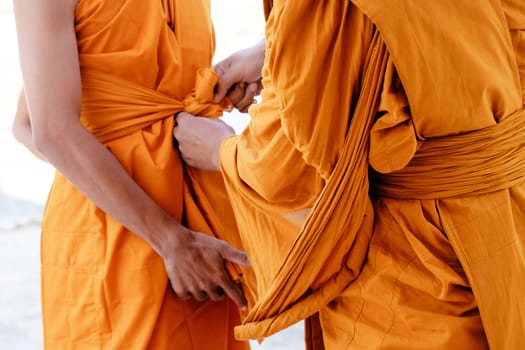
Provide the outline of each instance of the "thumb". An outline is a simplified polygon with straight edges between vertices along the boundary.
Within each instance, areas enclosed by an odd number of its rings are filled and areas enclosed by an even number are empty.
[[[216,85],[215,90],[214,103],[219,103],[227,94],[230,88],[237,82],[234,75],[233,71],[230,66],[228,59],[217,64],[214,68],[216,72],[220,79]]]
[[[194,117],[190,114],[185,112],[181,112],[177,114],[175,120],[176,118],[177,125],[179,125],[179,126],[187,120],[189,119],[187,118],[191,118]]]
[[[221,254],[224,259],[232,262],[239,265],[246,266],[251,266],[250,262],[246,253],[242,251],[236,249],[227,244],[225,244],[221,250]]]

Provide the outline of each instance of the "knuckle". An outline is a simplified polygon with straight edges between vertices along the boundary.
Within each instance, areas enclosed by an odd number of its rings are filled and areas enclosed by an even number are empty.
[[[172,284],[172,288],[175,294],[180,297],[185,295],[185,290],[179,287],[174,287]]]

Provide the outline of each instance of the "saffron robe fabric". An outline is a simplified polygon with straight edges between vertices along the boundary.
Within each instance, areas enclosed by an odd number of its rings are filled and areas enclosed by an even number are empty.
[[[213,87],[217,79],[210,67],[214,48],[214,40],[208,1],[80,0],[75,15],[83,94],[81,121],[113,154],[138,184],[164,209],[190,229],[223,238],[226,232],[236,233],[236,226],[220,174],[199,172],[193,169],[185,169],[173,144],[174,113],[181,111],[216,118],[228,104],[212,105]],[[163,261],[146,242],[99,209],[58,172],[44,214],[42,233],[42,297],[45,347],[51,349],[249,349],[248,343],[234,340],[232,327],[240,321],[239,312],[232,301],[208,302],[182,301],[176,298],[170,288]],[[234,266],[229,266],[233,278],[238,278],[239,272]],[[235,236],[228,236],[229,241],[235,241]]]
[[[225,140],[221,149],[222,169],[241,233],[241,239],[257,274],[257,302],[235,334],[242,339],[264,337],[317,312],[325,349],[446,349],[521,348],[525,329],[521,291],[525,283],[524,208],[523,129],[523,96],[525,76],[524,3],[520,0],[415,2],[405,1],[354,1],[350,2],[267,1],[267,48],[263,79],[264,86],[262,104],[251,108],[252,121],[242,135]],[[416,162],[419,150],[427,149],[429,164],[416,189],[405,176],[406,187],[415,189],[394,195],[397,184],[388,176],[404,169],[419,171]],[[446,147],[470,140],[483,152],[468,154],[449,148],[458,163],[448,168],[447,153],[436,146],[438,138]],[[431,167],[451,172],[450,193],[444,195]],[[387,48],[386,64],[376,64],[381,74],[370,73],[375,61],[382,60],[376,30]],[[372,170],[355,161],[364,151]],[[512,137],[499,132],[511,125],[519,125]],[[369,81],[371,76],[379,80],[380,89]],[[476,187],[471,185],[489,181],[489,186]],[[379,104],[369,95],[378,93]],[[488,163],[495,154],[500,161]],[[374,184],[381,179],[381,192]],[[514,167],[506,165],[511,156]],[[426,197],[416,194],[422,189]],[[499,143],[501,149],[490,148]]]

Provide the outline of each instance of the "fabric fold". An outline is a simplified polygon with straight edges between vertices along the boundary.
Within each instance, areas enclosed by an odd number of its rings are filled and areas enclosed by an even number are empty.
[[[525,110],[522,109],[512,114],[496,125],[464,133],[425,140],[408,165],[400,170],[385,174],[374,172],[372,176],[372,194],[391,198],[408,199],[437,199],[486,194],[510,188],[525,182],[525,141]]]
[[[313,210],[282,263],[267,292],[259,297],[257,302],[246,317],[242,326],[236,327],[236,338],[241,339],[264,338],[312,315],[325,306],[358,275],[366,253],[372,228],[373,214],[368,196],[367,162],[368,142],[368,132],[374,119],[381,87],[388,57],[385,47],[378,33],[376,33],[367,56],[367,64],[362,81],[362,93],[359,97],[341,155]],[[223,162],[223,168],[234,166]],[[248,235],[249,227],[243,227]]]
[[[124,136],[142,129],[160,120],[174,115],[179,112],[184,111],[196,116],[215,118],[220,117],[224,111],[229,111],[233,108],[227,97],[218,104],[213,104],[213,89],[219,78],[211,68],[202,68],[197,71],[195,87],[190,94],[182,100],[178,100],[159,91],[120,77],[99,71],[92,70],[83,72],[82,76],[83,98],[83,112],[81,118],[82,124],[102,142],[106,142]],[[104,118],[100,117],[103,112]]]
[[[523,282],[509,283],[507,276],[498,277],[491,253],[510,256],[505,261],[516,271],[523,271],[523,214],[523,156],[522,127],[512,122],[523,118],[520,112],[510,115],[523,107],[520,80],[523,53],[518,34],[509,32],[507,18],[513,19],[514,30],[522,24],[516,13],[518,0],[504,0],[484,4],[463,0],[433,2],[357,0],[351,2],[266,0],[264,4],[267,17],[267,46],[262,104],[251,108],[252,121],[242,136],[226,139],[221,148],[221,164],[227,187],[241,231],[241,238],[258,276],[257,302],[235,334],[241,339],[263,338],[318,312],[326,348],[487,348],[484,327],[490,342],[505,350],[518,342],[506,334],[523,334],[523,318],[515,299]],[[386,184],[384,193],[369,197],[369,180],[387,183],[405,171],[412,172],[398,181],[408,188],[397,189],[396,198],[388,198]],[[324,182],[314,202],[303,200],[318,183],[310,168],[298,169],[297,163],[309,165]],[[505,300],[505,313],[514,321],[508,331],[503,323],[493,300]],[[288,220],[290,211],[310,213],[302,227],[299,220]],[[487,286],[483,271],[502,283],[491,291]],[[287,201],[271,201],[269,186],[274,192],[285,191]],[[384,172],[384,180],[369,177],[369,164]],[[367,34],[368,22],[373,23],[374,41]],[[415,191],[422,191],[426,199],[413,199]],[[368,44],[379,52],[359,51]],[[367,16],[353,18],[356,8]],[[357,80],[352,79],[355,72],[367,72]],[[513,294],[505,293],[504,286],[513,287]],[[439,193],[450,183],[449,193]],[[388,154],[398,157],[389,163]],[[484,281],[482,290],[475,281]]]
[[[220,172],[200,172],[183,164],[173,141],[174,113],[184,111],[205,117],[217,117],[230,106],[227,101],[213,105],[213,86],[218,79],[211,69],[214,43],[209,0],[155,1],[131,0],[120,1],[100,0],[80,0],[76,6],[75,20],[82,88],[82,106],[80,120],[89,132],[99,139],[136,183],[162,210],[191,230],[230,241],[238,248],[237,229]],[[42,278],[42,303],[45,348],[54,349],[84,348],[97,349],[121,348],[166,350],[175,348],[195,349],[246,350],[250,344],[233,339],[233,326],[241,322],[239,310],[232,300],[196,302],[179,300],[173,293],[163,260],[145,240],[129,230],[100,209],[61,174],[57,173],[50,192],[43,219],[41,244]],[[227,265],[232,278],[238,279],[241,273],[234,265]]]

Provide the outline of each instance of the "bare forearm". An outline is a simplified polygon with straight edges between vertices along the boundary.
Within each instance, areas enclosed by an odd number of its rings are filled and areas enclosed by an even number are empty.
[[[130,230],[144,239],[162,256],[162,242],[176,234],[185,234],[177,222],[159,206],[137,185],[120,164],[116,158],[92,135],[79,124],[73,124],[65,130],[59,131],[54,135],[50,132],[40,137],[36,144],[47,159],[83,193],[99,207]]]
[[[163,259],[172,288],[178,296],[186,298],[190,295],[201,301],[203,292],[215,300],[223,297],[216,290],[222,290],[241,306],[245,304],[240,288],[231,281],[224,267],[225,260],[247,265],[246,255],[234,249],[224,242],[203,234],[184,228],[149,197],[132,179],[114,156],[91,134],[82,125],[79,119],[82,108],[82,92],[75,16],[78,0],[41,0],[37,1],[13,0],[18,35],[20,59],[29,111],[32,140],[38,151],[96,205],[133,232],[147,241]]]

